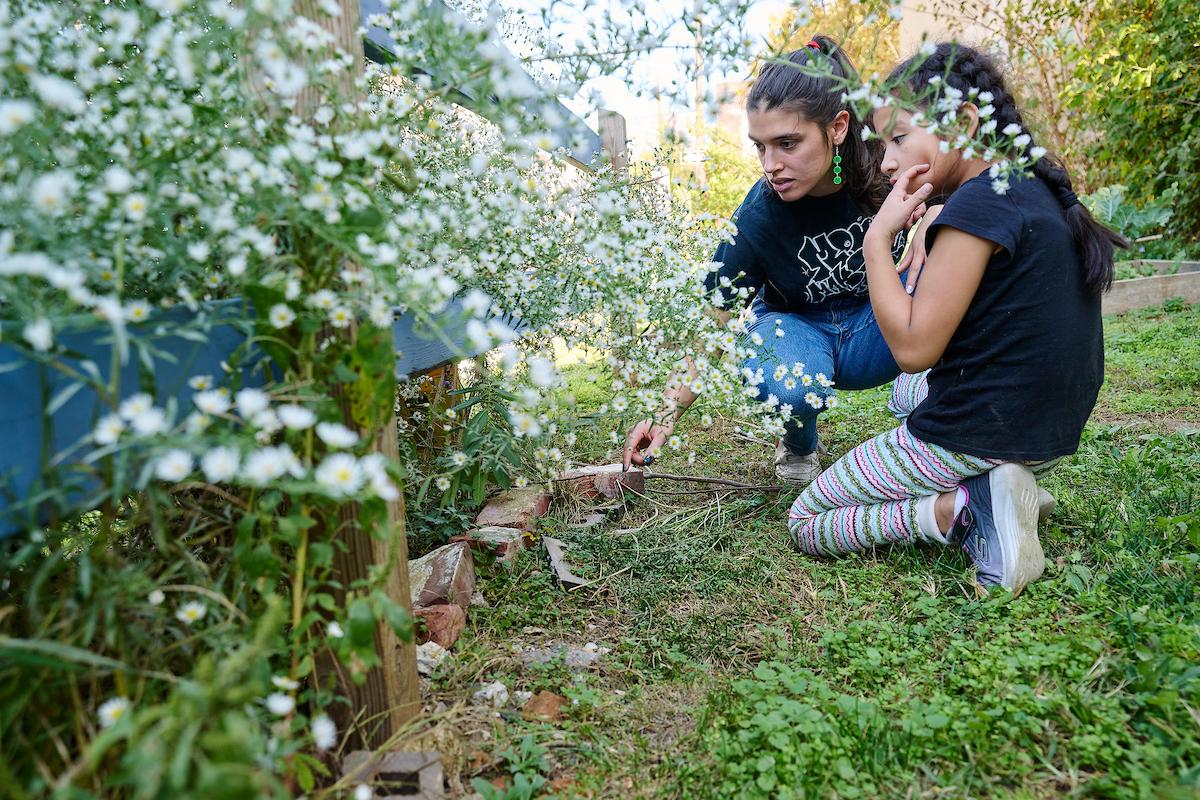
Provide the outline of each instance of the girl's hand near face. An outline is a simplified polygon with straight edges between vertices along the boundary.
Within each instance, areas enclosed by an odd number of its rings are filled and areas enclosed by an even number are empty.
[[[917,176],[929,169],[929,164],[916,164],[900,175],[893,188],[876,214],[867,232],[865,237],[892,241],[900,231],[910,227],[913,221],[921,215],[915,213],[932,191],[932,184],[922,183],[913,189]]]
[[[940,204],[934,205],[926,209],[923,202],[916,210],[908,228],[910,241],[896,268],[897,273],[909,272],[906,281],[906,290],[909,294],[913,292],[927,258],[926,235],[930,225],[934,222],[944,206]]]

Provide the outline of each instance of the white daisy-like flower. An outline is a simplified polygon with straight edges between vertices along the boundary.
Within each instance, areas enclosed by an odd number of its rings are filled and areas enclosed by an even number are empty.
[[[304,430],[313,426],[316,421],[316,414],[306,407],[292,404],[277,407],[275,411],[280,422],[289,429],[298,430]]]
[[[800,378],[804,374],[805,364],[801,362],[794,362],[792,369],[792,373],[794,377]]]
[[[285,676],[272,676],[272,684],[277,688],[288,691],[293,691],[299,688],[299,682]]]
[[[340,423],[323,422],[316,425],[316,431],[319,438],[328,446],[341,449],[351,447],[359,441],[359,435]]]
[[[280,303],[273,306],[269,312],[269,321],[275,328],[280,329],[289,327],[296,320],[296,314],[287,304]]]
[[[523,474],[514,479],[513,484],[516,488],[525,488],[528,484],[528,480]]]
[[[165,593],[159,589],[154,589],[147,595],[147,600],[151,606],[160,606],[165,600]]]
[[[207,390],[196,393],[193,397],[193,401],[198,410],[206,414],[219,415],[229,411],[231,403],[226,393],[219,390]]]
[[[242,468],[242,476],[250,484],[256,486],[262,486],[267,484],[286,473],[288,469],[287,457],[275,447],[266,447],[250,454],[246,459]]]
[[[130,426],[136,434],[143,436],[151,436],[164,432],[167,427],[166,414],[161,408],[151,407],[132,417],[129,421]]]
[[[354,791],[354,800],[372,800],[374,793],[370,786],[366,784],[358,784]]]
[[[438,477],[435,481],[435,485],[438,490],[444,492],[450,487],[451,482],[449,478],[443,475]]]
[[[788,371],[786,366],[780,363],[776,368],[773,374],[774,380],[778,382],[782,380],[787,375]]]
[[[203,262],[207,260],[211,252],[211,248],[207,242],[200,241],[191,243],[186,248],[189,257],[198,262]]]
[[[125,429],[125,425],[122,421],[119,416],[110,414],[101,419],[97,424],[93,432],[93,439],[96,444],[103,446],[115,443]]]
[[[118,408],[118,412],[123,420],[131,420],[139,414],[143,414],[147,411],[154,407],[154,399],[144,392],[140,392],[135,395],[125,398]]]
[[[306,300],[306,304],[316,309],[327,311],[331,310],[336,304],[337,298],[336,294],[330,290],[326,289],[322,289],[314,293]]]
[[[1006,194],[1009,188],[1009,182],[1005,179],[997,179],[992,181],[992,188],[995,193],[999,195],[1003,195]]]
[[[822,401],[819,395],[812,391],[806,393],[804,399],[806,403],[815,409],[820,409],[822,406]]]
[[[197,391],[204,391],[212,388],[214,384],[211,375],[197,375],[189,378],[188,383],[189,387]]]
[[[362,486],[364,479],[364,474],[356,458],[352,455],[345,453],[336,453],[327,457],[316,469],[314,475],[315,481],[334,496],[347,496],[355,494]]]
[[[157,478],[169,482],[178,482],[184,479],[191,473],[194,463],[194,457],[188,452],[181,449],[172,449],[155,461],[154,471]]]
[[[70,198],[78,188],[78,184],[74,177],[64,171],[56,171],[38,177],[33,183],[30,189],[30,195],[33,205],[43,214],[50,216],[58,216],[66,211]]]
[[[201,468],[207,481],[211,483],[222,483],[230,480],[237,474],[240,462],[240,454],[236,449],[226,446],[220,446],[208,450],[201,459]]]
[[[271,693],[265,700],[265,704],[268,710],[277,716],[285,716],[291,713],[295,707],[295,700],[291,696],[281,693]]]
[[[332,326],[336,328],[345,328],[349,326],[353,319],[353,315],[347,307],[343,306],[335,306],[329,313],[329,321]]]
[[[468,462],[468,458],[464,452],[456,451],[451,455],[450,460],[453,465],[457,467],[462,467]]]
[[[344,637],[344,631],[337,621],[332,621],[326,626],[327,637],[336,639]]]
[[[327,715],[321,714],[313,719],[311,725],[312,734],[315,747],[321,751],[327,750],[335,745],[337,738],[337,729],[335,724]]]
[[[1022,128],[1018,123],[1010,123],[1001,130],[1002,134],[1010,137],[1014,137],[1021,133]]]
[[[32,121],[36,112],[35,106],[27,100],[19,99],[0,102],[0,135],[8,135]]]
[[[129,219],[135,221],[139,221],[145,218],[148,210],[148,203],[144,195],[137,193],[128,195],[123,204],[124,212]]]
[[[45,318],[39,318],[27,324],[22,333],[23,337],[34,350],[41,352],[49,351],[53,344],[53,329],[49,320]]]
[[[246,388],[236,392],[235,401],[239,415],[245,418],[249,418],[269,407],[270,398],[266,393],[258,389]]]
[[[201,603],[197,601],[189,601],[179,608],[175,615],[177,619],[185,624],[190,625],[204,618],[207,612],[207,608]]]
[[[54,75],[33,75],[28,79],[30,85],[46,105],[58,110],[65,111],[76,114],[82,113],[86,108],[86,102],[83,92],[72,82]]]
[[[109,728],[113,726],[127,715],[131,707],[131,703],[127,698],[118,696],[105,701],[99,708],[97,713],[99,723],[102,728]]]
[[[530,379],[532,383],[540,388],[548,388],[554,385],[558,381],[558,376],[553,365],[548,359],[540,357],[535,357],[528,361]]]
[[[151,305],[145,300],[138,299],[128,304],[125,308],[124,313],[125,317],[128,321],[137,323],[146,321],[150,316],[152,309]]]
[[[130,172],[122,167],[114,165],[107,168],[103,174],[105,190],[112,194],[124,194],[134,187],[134,178]]]

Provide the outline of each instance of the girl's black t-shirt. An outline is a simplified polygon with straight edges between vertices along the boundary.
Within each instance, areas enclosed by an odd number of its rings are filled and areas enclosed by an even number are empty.
[[[709,292],[720,285],[720,278],[727,278],[734,286],[756,290],[770,308],[799,313],[826,307],[834,300],[849,298],[865,302],[868,294],[862,248],[864,235],[873,217],[864,215],[845,187],[826,197],[806,196],[794,201],[782,201],[765,180],[761,178],[751,189],[733,217],[738,232],[733,241],[720,244],[713,258],[722,266],[706,278]],[[733,295],[730,287],[720,287],[726,306]],[[897,238],[897,257],[903,248],[903,236]]]
[[[926,235],[931,254],[938,231],[950,226],[1001,246],[989,261],[978,289],[941,359],[928,373],[929,395],[907,419],[908,428],[918,439],[969,455],[1015,461],[1042,461],[1074,453],[1103,381],[1103,339],[1099,293],[1085,288],[1078,251],[1073,244],[1060,203],[1043,180],[1032,177],[1013,181],[1005,194],[997,194],[986,172],[953,192]]]

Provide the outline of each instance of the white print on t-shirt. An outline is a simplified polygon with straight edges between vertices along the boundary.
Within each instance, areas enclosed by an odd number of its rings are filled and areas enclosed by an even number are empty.
[[[816,236],[805,236],[797,253],[797,257],[803,267],[808,279],[805,289],[808,302],[814,303],[820,302],[832,296],[844,294],[860,294],[865,290],[866,282],[865,266],[861,256],[863,236],[873,217],[861,217],[847,227],[824,232]]]

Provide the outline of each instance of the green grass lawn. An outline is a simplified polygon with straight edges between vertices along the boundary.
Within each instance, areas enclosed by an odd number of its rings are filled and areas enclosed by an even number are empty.
[[[1048,476],[1044,484],[1058,498],[1058,511],[1041,532],[1049,563],[1045,577],[1019,597],[974,598],[967,562],[959,553],[925,547],[886,550],[838,560],[818,560],[790,550],[783,523],[791,494],[672,494],[697,487],[656,480],[620,519],[585,533],[567,529],[564,508],[545,527],[573,544],[572,561],[598,583],[569,594],[556,587],[534,549],[511,571],[480,563],[480,586],[491,607],[472,608],[467,633],[431,681],[431,701],[441,703],[426,736],[443,752],[454,784],[470,793],[469,779],[522,776],[558,797],[1197,797],[1200,781],[1200,307],[1176,305],[1107,320],[1108,379],[1078,454]],[[768,447],[732,436],[732,421],[719,418],[710,430],[690,429],[701,456],[694,465],[668,453],[655,470],[772,483]],[[892,424],[884,390],[841,394],[843,404],[823,421],[822,435],[833,457]],[[514,712],[485,710],[465,702],[476,684],[497,680],[514,690],[551,690],[573,702],[556,723],[527,722]],[[594,668],[576,673],[560,662],[524,667],[513,648],[591,642],[611,649]],[[584,366],[571,374],[582,405],[602,402]],[[580,442],[576,460],[603,460],[609,444]],[[485,796],[525,797],[519,787],[503,792],[488,785]]]

